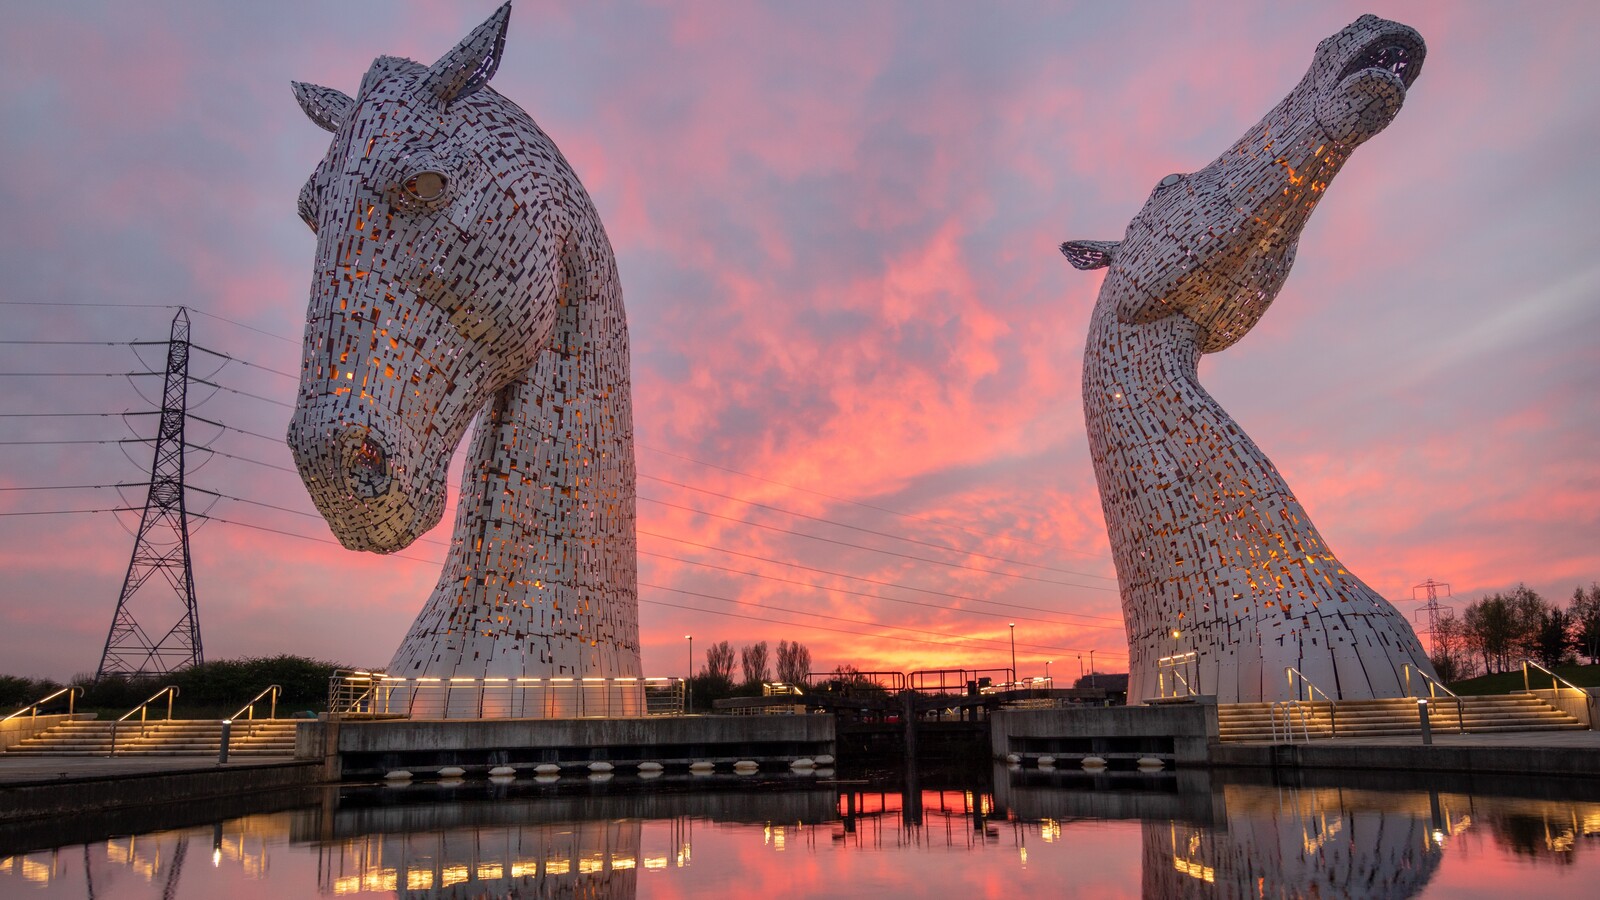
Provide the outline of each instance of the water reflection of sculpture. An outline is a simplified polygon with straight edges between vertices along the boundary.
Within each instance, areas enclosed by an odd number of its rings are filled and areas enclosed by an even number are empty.
[[[674,857],[674,847],[654,855],[641,855],[641,822],[637,820],[605,820],[538,825],[461,828],[446,831],[372,835],[338,842],[323,848],[318,888],[337,895],[374,891],[394,891],[399,897],[438,898],[546,897],[633,898],[637,892],[637,873],[640,868],[666,868],[687,863]]]
[[[301,215],[318,235],[298,402],[288,436],[300,474],[334,533],[347,548],[387,553],[406,547],[443,516],[447,463],[474,418],[478,416],[448,557],[438,583],[388,667],[394,676],[639,677],[635,535],[635,483],[627,329],[613,252],[591,199],[557,148],[522,110],[487,86],[504,52],[509,3],[431,67],[388,56],[374,61],[354,98],[329,88],[296,83],[296,98],[313,121],[335,135],[330,150],[300,195]]]
[[[1426,794],[1369,793],[1336,789],[1299,790],[1259,787],[1226,786],[1223,790],[1227,812],[1226,828],[1157,821],[1143,822],[1143,894],[1147,897],[1281,897],[1318,896],[1409,897],[1420,892],[1440,865],[1440,844],[1431,837],[1434,829]]]
[[[1256,324],[1285,282],[1302,229],[1326,188],[1355,149],[1391,123],[1419,72],[1425,52],[1421,36],[1406,26],[1365,15],[1318,46],[1308,73],[1290,94],[1220,157],[1199,171],[1162,177],[1120,242],[1070,241],[1061,248],[1077,268],[1110,267],[1093,311],[1084,359],[1083,398],[1092,456],[1122,592],[1130,652],[1130,701],[1156,697],[1158,659],[1190,650],[1198,654],[1199,693],[1214,694],[1224,703],[1288,698],[1284,667],[1294,666],[1335,699],[1401,695],[1404,664],[1433,672],[1410,626],[1390,604],[1341,565],[1271,462],[1198,382],[1199,355],[1229,348]]]

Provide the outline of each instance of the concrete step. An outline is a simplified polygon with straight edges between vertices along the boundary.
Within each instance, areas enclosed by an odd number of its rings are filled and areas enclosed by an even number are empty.
[[[1515,694],[1465,698],[1433,698],[1430,702],[1430,725],[1435,731],[1475,733],[1583,729],[1585,725],[1533,695]],[[1340,701],[1333,712],[1326,702],[1307,703],[1294,707],[1288,714],[1281,704],[1276,711],[1277,730],[1282,734],[1286,717],[1297,734],[1308,732],[1313,736],[1330,736],[1336,724],[1338,736],[1408,735],[1421,733],[1416,698],[1399,698],[1378,700]],[[1271,704],[1254,703],[1219,706],[1219,738],[1224,741],[1273,740],[1274,711]]]

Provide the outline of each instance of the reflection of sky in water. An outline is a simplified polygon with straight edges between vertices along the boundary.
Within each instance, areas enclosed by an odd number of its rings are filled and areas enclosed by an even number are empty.
[[[1407,897],[1586,896],[1600,871],[1600,802],[1473,796],[1465,793],[1239,785],[1183,784],[1183,791],[1092,791],[1047,781],[1004,781],[997,793],[858,789],[478,799],[466,802],[399,803],[379,792],[287,812],[230,819],[211,826],[145,834],[0,857],[0,897],[195,898],[367,897],[450,898],[575,896],[598,898],[730,896],[815,897],[1090,895],[1111,897],[1320,896]]]

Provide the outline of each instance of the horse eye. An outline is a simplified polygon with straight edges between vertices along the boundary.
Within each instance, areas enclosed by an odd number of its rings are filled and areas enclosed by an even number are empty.
[[[443,196],[448,183],[446,177],[441,173],[434,171],[422,171],[413,175],[404,182],[403,188],[408,195],[417,200],[424,202],[432,202]]]
[[[1159,182],[1158,187],[1164,188],[1172,186],[1181,181],[1183,176],[1180,174],[1174,173],[1165,177]]]

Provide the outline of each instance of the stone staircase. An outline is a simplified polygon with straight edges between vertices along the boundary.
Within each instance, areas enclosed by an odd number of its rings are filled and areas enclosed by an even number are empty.
[[[116,730],[116,756],[195,756],[216,757],[220,749],[222,724],[215,720],[172,720],[144,724],[122,723]],[[113,722],[93,720],[77,720],[62,723],[23,741],[6,751],[7,756],[111,756]],[[230,741],[230,758],[293,757],[297,722],[290,720],[242,720],[234,724]]]
[[[1587,729],[1582,722],[1529,693],[1462,697],[1458,700],[1445,696],[1430,700],[1430,727],[1435,734],[1472,733],[1515,732]],[[1421,734],[1417,700],[1413,698],[1339,701],[1336,706],[1326,701],[1296,703],[1292,715],[1293,739],[1343,738]],[[1225,742],[1266,741],[1274,740],[1271,703],[1244,703],[1218,705],[1219,739]],[[1283,740],[1285,706],[1279,703],[1277,715],[1279,740]]]

